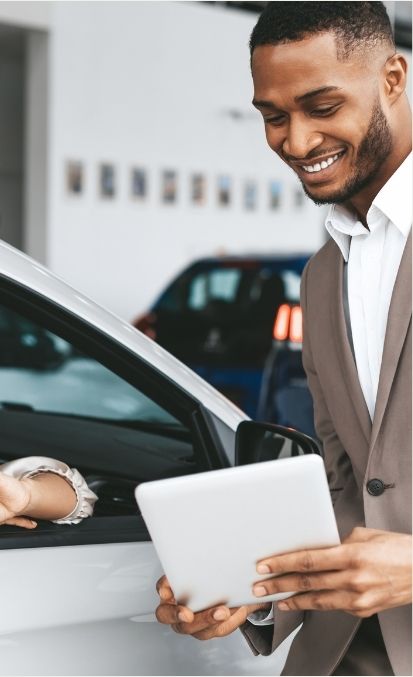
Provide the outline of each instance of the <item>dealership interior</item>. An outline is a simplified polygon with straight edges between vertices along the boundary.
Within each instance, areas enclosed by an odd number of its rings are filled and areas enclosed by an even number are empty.
[[[311,398],[302,362],[301,276],[309,258],[328,241],[325,221],[329,206],[312,202],[295,172],[268,147],[261,114],[254,108],[249,46],[251,32],[267,2],[150,0],[0,0],[0,395],[0,467],[24,456],[54,458],[79,470],[98,499],[93,518],[75,527],[43,522],[31,533],[2,524],[7,585],[0,588],[8,612],[0,623],[0,642],[4,659],[0,675],[280,675],[293,635],[270,657],[254,657],[240,633],[214,646],[171,633],[155,622],[155,580],[163,572],[141,514],[137,520],[136,486],[149,480],[186,480],[189,475],[273,459],[320,452]],[[397,48],[411,67],[411,1],[385,1]],[[13,577],[22,594],[15,611]],[[232,533],[222,546],[231,550]],[[248,498],[254,503],[263,499],[258,493]],[[406,95],[412,98],[411,74]]]

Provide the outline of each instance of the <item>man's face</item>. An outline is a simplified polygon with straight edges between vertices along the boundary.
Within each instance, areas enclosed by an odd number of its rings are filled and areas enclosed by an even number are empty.
[[[254,88],[254,104],[263,115],[268,145],[297,173],[307,195],[317,203],[346,202],[376,180],[380,180],[383,164],[392,147],[391,133],[380,104],[378,82],[372,66],[352,57],[345,61],[338,61],[334,34],[324,33],[299,41],[275,46],[269,45],[257,47],[253,52],[252,69]]]

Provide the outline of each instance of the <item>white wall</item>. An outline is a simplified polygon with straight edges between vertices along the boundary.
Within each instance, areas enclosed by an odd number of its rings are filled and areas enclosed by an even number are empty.
[[[48,263],[59,274],[129,320],[148,305],[169,278],[194,257],[218,252],[271,251],[314,251],[323,239],[322,212],[306,199],[306,206],[297,210],[292,203],[297,180],[266,146],[261,120],[250,104],[252,93],[247,42],[257,16],[198,3],[163,2],[60,2],[52,4],[50,58],[49,236]],[[97,189],[97,166],[100,161],[112,162],[117,166],[119,193],[113,201],[101,201]],[[68,197],[65,192],[64,165],[66,159],[85,160],[86,188],[81,197]],[[145,204],[130,201],[128,190],[128,172],[133,163],[149,170],[150,194]],[[161,206],[159,176],[162,168],[179,170],[179,202],[174,206]],[[208,181],[208,197],[206,207],[192,207],[189,202],[189,175],[193,170],[206,173]],[[229,209],[216,206],[215,185],[217,173],[230,173],[235,183],[234,203]],[[242,210],[241,183],[248,178],[258,179],[261,194],[259,211],[249,213]],[[284,181],[283,206],[277,211],[268,211],[265,192],[270,178]],[[246,115],[242,120],[232,120],[224,111],[236,108]]]

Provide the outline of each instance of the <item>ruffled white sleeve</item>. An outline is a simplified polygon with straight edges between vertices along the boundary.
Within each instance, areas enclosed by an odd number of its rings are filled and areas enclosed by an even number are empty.
[[[0,471],[7,475],[14,477],[18,479],[31,478],[41,473],[50,472],[61,476],[71,485],[76,494],[77,499],[77,503],[73,511],[68,515],[62,518],[52,521],[58,524],[79,524],[83,519],[92,515],[94,504],[98,498],[88,486],[81,474],[75,469],[70,467],[61,461],[46,457],[31,456],[25,457],[0,465]]]

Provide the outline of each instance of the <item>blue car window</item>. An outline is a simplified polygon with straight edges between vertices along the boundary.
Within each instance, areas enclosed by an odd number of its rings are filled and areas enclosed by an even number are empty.
[[[206,306],[207,300],[207,278],[206,274],[204,275],[199,275],[191,282],[189,290],[188,303],[188,307],[192,310],[199,310]]]
[[[235,301],[242,272],[238,269],[232,268],[230,269],[213,269],[198,275],[190,282],[187,306],[192,310],[201,310],[211,301],[216,300],[220,300],[228,302],[233,302]]]
[[[291,302],[299,302],[300,296],[300,285],[301,277],[299,273],[293,270],[284,270],[279,273],[284,283],[285,293],[287,299]]]

